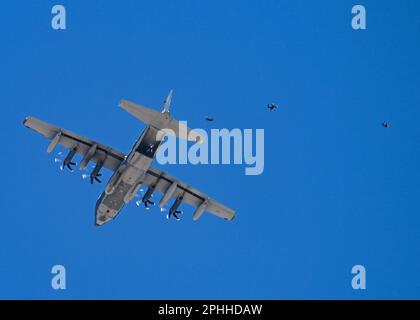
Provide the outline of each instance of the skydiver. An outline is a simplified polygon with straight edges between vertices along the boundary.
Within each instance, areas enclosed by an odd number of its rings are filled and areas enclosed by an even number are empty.
[[[271,110],[277,109],[279,107],[274,103],[269,103],[268,105],[267,103],[267,108]]]

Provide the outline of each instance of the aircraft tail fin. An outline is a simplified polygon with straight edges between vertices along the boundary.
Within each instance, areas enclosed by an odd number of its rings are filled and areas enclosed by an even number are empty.
[[[166,113],[165,112],[169,113],[169,111],[171,103],[173,92],[172,88],[169,92],[167,97],[164,102],[164,107],[162,113]]]

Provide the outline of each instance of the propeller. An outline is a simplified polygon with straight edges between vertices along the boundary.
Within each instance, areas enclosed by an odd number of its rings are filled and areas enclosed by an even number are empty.
[[[86,179],[90,177],[90,173],[88,173],[89,169],[90,168],[86,167],[80,171],[84,172],[81,175],[82,179]],[[92,165],[90,167],[92,171],[94,169],[95,165]]]
[[[54,163],[62,163],[63,161],[63,154],[62,152],[58,152],[54,159]]]
[[[72,166],[76,165],[76,162],[71,161],[76,153],[76,147],[73,147],[69,152],[64,160],[61,159],[62,153],[58,153],[58,158],[55,159],[56,164],[58,162],[62,162],[60,168],[62,171],[66,167],[72,172],[74,171]]]
[[[155,206],[155,202],[154,202],[150,200],[145,200],[141,199],[141,200],[136,201],[136,205],[139,206],[141,206],[143,203],[147,211],[148,210],[150,209],[149,204],[153,206]]]
[[[183,211],[181,210],[171,210],[171,212],[170,210],[166,216],[167,219],[171,219],[169,218],[173,215],[176,220],[179,221],[181,218],[182,213],[183,215]]]
[[[98,183],[102,183],[102,181],[97,177],[101,177],[103,175],[100,173],[95,174],[97,175],[92,175],[91,173],[90,178],[90,183],[93,184],[94,180],[98,182]]]
[[[103,165],[103,161],[98,161],[96,165],[89,176],[90,178],[90,182],[92,185],[94,181],[98,181],[96,182],[101,183],[103,182],[98,178],[102,176],[102,175],[100,172],[101,169]]]
[[[66,167],[72,172],[74,171],[74,170],[72,166],[76,165],[76,163],[71,161],[65,164],[63,163],[60,167],[60,168],[63,172],[65,166]]]
[[[148,204],[150,204],[154,206],[155,204],[153,201],[149,200],[148,200],[144,202],[146,207],[147,207]]]
[[[147,211],[148,209],[149,211],[149,204],[155,206],[155,202],[150,200],[153,196],[153,192],[154,192],[155,188],[154,186],[150,186],[146,193],[142,192],[145,190],[141,189],[139,190],[142,195],[142,197],[140,200],[136,201],[136,205],[139,206],[143,203]],[[136,197],[138,197],[141,195],[137,194],[136,193]]]
[[[179,195],[170,209],[166,217],[168,220],[172,215],[174,216],[176,220],[180,220],[181,216],[183,212],[182,210],[178,210],[179,206],[180,206],[184,198],[184,194],[180,194],[182,195]]]
[[[150,200],[145,200],[147,201],[143,201],[145,207],[147,210],[151,209],[147,206],[150,204],[153,206],[155,206],[155,203],[154,202]]]
[[[90,183],[93,184],[95,180],[96,181],[99,183],[102,183],[102,181],[98,178],[102,176],[102,174],[98,171],[100,171],[103,165],[103,163],[102,162],[98,162],[96,165],[92,165],[91,167],[92,169],[91,173],[84,173],[80,176],[84,179],[86,179],[90,178]],[[87,167],[82,170],[82,171],[86,172],[88,171]]]

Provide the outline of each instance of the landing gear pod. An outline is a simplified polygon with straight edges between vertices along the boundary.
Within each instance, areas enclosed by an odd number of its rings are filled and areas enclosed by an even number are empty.
[[[108,195],[112,194],[117,186],[121,180],[122,176],[122,174],[124,171],[126,166],[124,165],[122,165],[115,173],[112,177],[107,186],[105,190],[105,193]]]
[[[133,186],[130,190],[125,196],[123,200],[125,203],[129,203],[135,196],[139,190],[142,185],[142,183],[140,182],[138,183],[133,185]]]

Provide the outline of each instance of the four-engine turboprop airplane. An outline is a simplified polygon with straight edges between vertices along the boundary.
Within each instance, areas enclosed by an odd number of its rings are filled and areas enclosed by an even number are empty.
[[[173,216],[179,220],[179,206],[184,202],[197,208],[193,216],[193,220],[198,220],[205,211],[230,221],[235,217],[236,212],[212,199],[205,194],[195,189],[162,171],[151,166],[157,150],[166,134],[175,134],[178,138],[198,137],[195,141],[199,142],[200,135],[173,118],[169,111],[172,95],[172,89],[164,102],[163,112],[159,112],[124,100],[120,102],[119,106],[138,119],[144,122],[147,126],[127,156],[114,149],[63,129],[58,128],[32,117],[27,117],[22,124],[36,131],[51,140],[46,152],[51,153],[58,144],[70,149],[61,166],[71,169],[71,165],[76,165],[72,160],[77,152],[84,157],[78,168],[84,169],[90,161],[97,163],[90,174],[91,182],[95,180],[100,182],[99,178],[102,166],[114,171],[104,191],[96,202],[95,225],[100,226],[115,218],[123,207],[135,197],[142,185],[149,187],[141,201],[146,207],[152,202],[150,199],[155,190],[162,192],[163,196],[158,204],[162,209],[172,197],[176,199],[168,212],[167,218]]]

